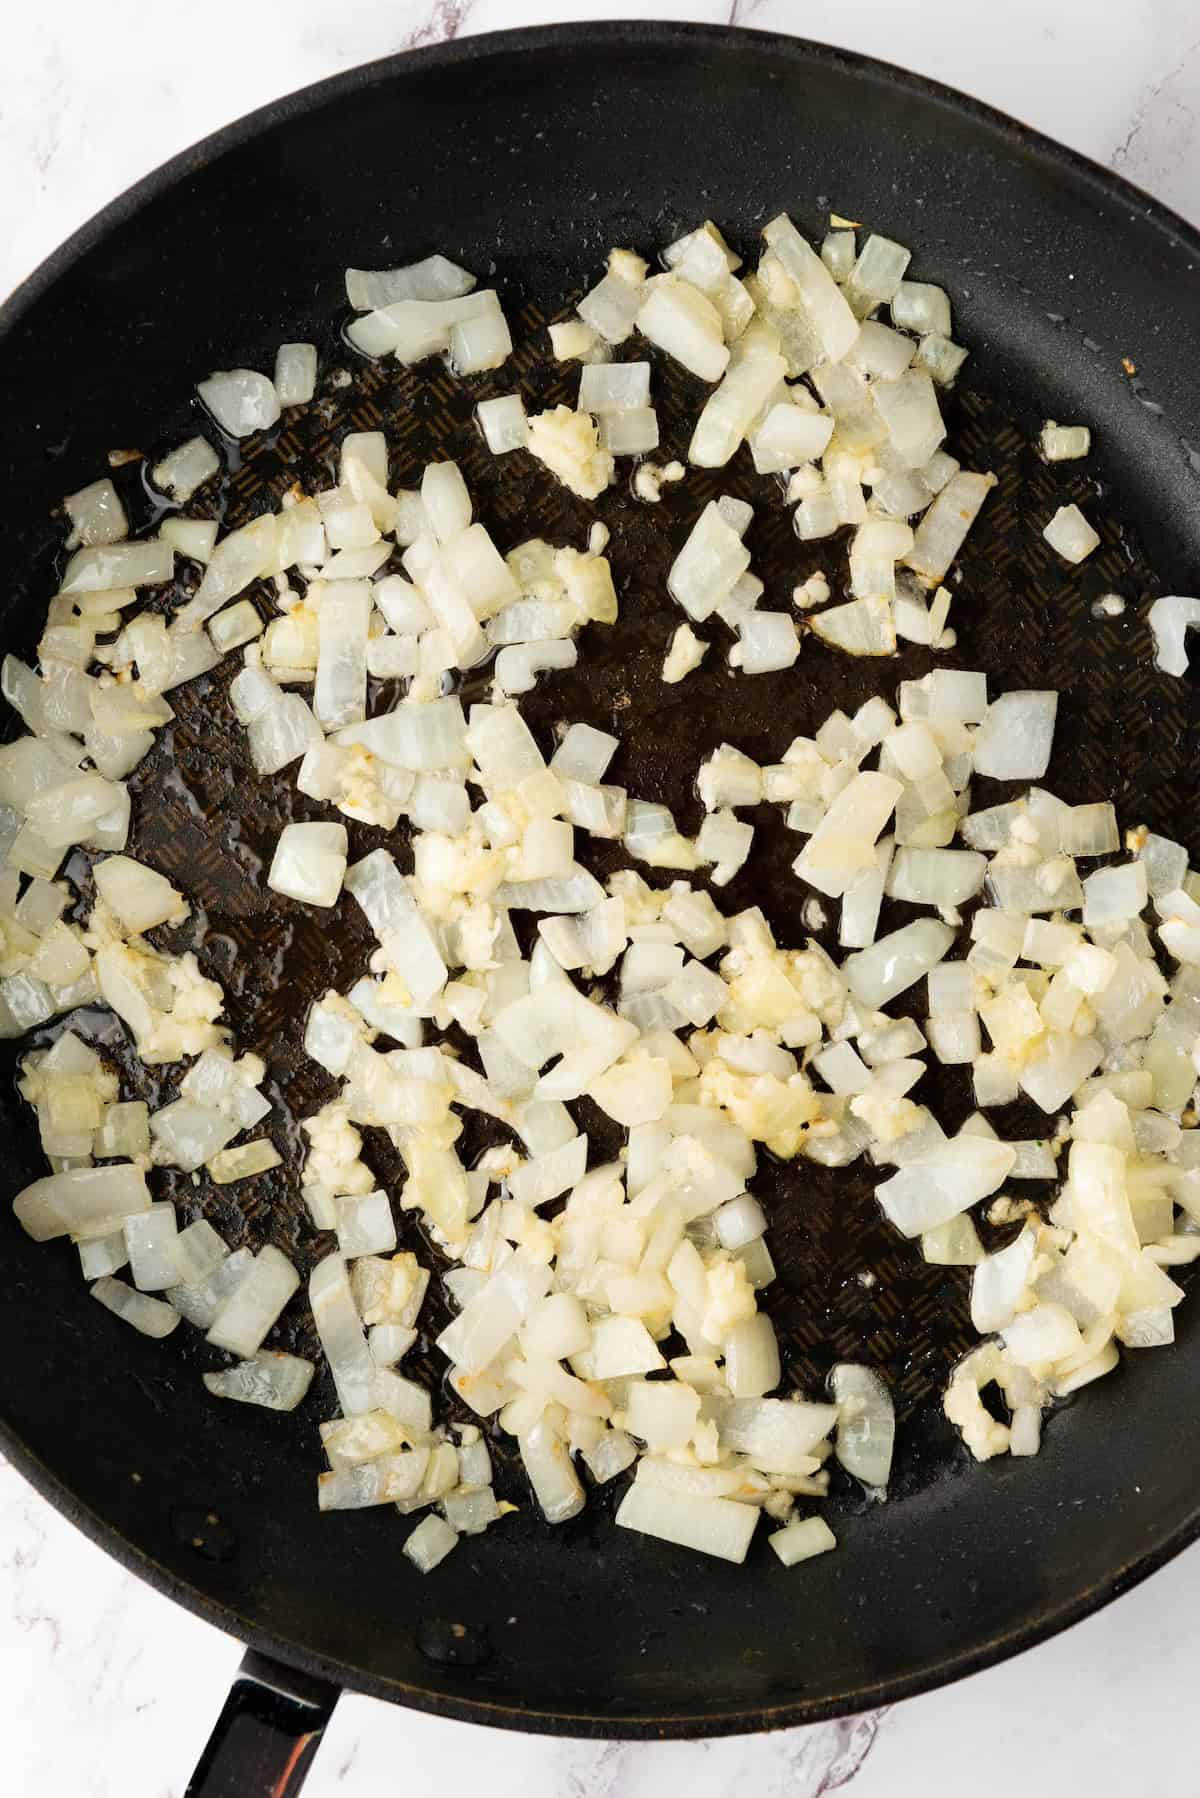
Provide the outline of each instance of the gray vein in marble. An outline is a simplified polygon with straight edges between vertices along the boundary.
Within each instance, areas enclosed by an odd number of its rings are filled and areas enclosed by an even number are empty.
[[[888,1713],[884,1710],[816,1726],[786,1731],[774,1735],[664,1744],[571,1742],[559,1745],[555,1757],[560,1764],[551,1789],[567,1798],[654,1798],[684,1778],[712,1785],[712,1791],[754,1790],[758,1798],[822,1798],[848,1787],[864,1767]]]
[[[838,1721],[828,1727],[828,1735],[837,1743],[837,1752],[822,1781],[815,1789],[813,1798],[844,1788],[860,1773],[888,1714],[887,1708]]]
[[[401,39],[398,47],[407,50],[434,43],[453,40],[460,36],[468,24],[473,7],[473,0],[434,0],[427,17]]]
[[[1110,157],[1110,167],[1140,181],[1162,178],[1191,159],[1197,132],[1195,61],[1200,55],[1200,36],[1179,53],[1166,73],[1149,83],[1135,105],[1128,132]]]
[[[727,21],[730,26],[747,25],[760,9],[765,0],[731,0]]]
[[[591,1750],[586,1767],[575,1768],[568,1766],[564,1768],[565,1785],[564,1790],[569,1798],[609,1798],[623,1781],[623,1773],[627,1770],[630,1754],[636,1752],[634,1745],[627,1743],[609,1742]]]
[[[1111,161],[1114,167],[1128,160],[1135,140],[1140,136],[1147,122],[1147,116],[1156,101],[1161,100],[1165,90],[1180,77],[1191,59],[1200,49],[1200,38],[1188,45],[1172,66],[1160,79],[1151,83],[1136,105],[1129,131],[1123,141],[1114,151]],[[1186,101],[1173,95],[1171,103],[1187,110]]]
[[[22,99],[9,104],[8,121],[24,128],[27,134],[27,155],[38,194],[44,195],[54,187],[55,162],[61,152],[66,123],[63,97],[68,73],[67,60],[61,45],[53,44],[48,47],[40,64],[32,70]],[[14,205],[10,215],[15,224],[18,215]]]

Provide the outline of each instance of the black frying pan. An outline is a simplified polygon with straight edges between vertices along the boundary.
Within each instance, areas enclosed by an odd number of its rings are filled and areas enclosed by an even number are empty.
[[[30,649],[63,532],[49,511],[120,447],[151,451],[193,424],[191,383],[215,366],[268,366],[279,338],[311,338],[336,363],[344,265],[381,266],[439,248],[496,281],[518,326],[517,370],[530,395],[566,396],[571,379],[544,369],[539,327],[591,278],[611,242],[652,249],[708,213],[749,248],[760,224],[784,205],[813,233],[829,205],[918,247],[917,273],[946,283],[973,358],[954,406],[953,433],[1002,482],[963,566],[959,664],[996,670],[998,686],[1051,684],[1064,690],[1054,784],[1069,798],[1116,797],[1124,817],[1197,842],[1193,686],[1154,675],[1142,613],[1148,595],[1193,590],[1200,565],[1200,237],[1131,187],[986,108],[894,69],[801,41],[700,27],[631,25],[541,29],[442,46],[343,75],[236,124],[135,187],[43,265],[0,314],[0,475],[7,553],[0,625],[4,648]],[[293,1791],[341,1686],[477,1722],[584,1735],[657,1736],[733,1732],[814,1721],[895,1700],[979,1669],[1076,1621],[1164,1562],[1200,1530],[1194,1413],[1200,1337],[1186,1305],[1175,1351],[1139,1357],[1054,1417],[1040,1458],[973,1468],[940,1417],[936,1392],[966,1337],[961,1274],[924,1270],[881,1228],[862,1174],[805,1176],[782,1193],[774,1310],[794,1384],[816,1388],[833,1353],[869,1354],[887,1370],[902,1404],[901,1474],[885,1511],[865,1511],[847,1486],[830,1503],[841,1552],[784,1575],[762,1543],[739,1570],[613,1530],[610,1497],[563,1530],[545,1528],[507,1471],[523,1509],[423,1581],[400,1555],[396,1519],[371,1512],[321,1519],[312,1500],[322,1387],[290,1418],[205,1403],[196,1370],[207,1350],[138,1339],[84,1297],[72,1251],[35,1247],[4,1217],[0,1421],[5,1451],[42,1492],[118,1559],[255,1650],[193,1791]],[[305,1101],[295,1022],[309,990],[346,970],[362,942],[327,943],[295,907],[263,901],[254,857],[288,813],[285,789],[250,810],[219,680],[179,696],[174,785],[154,760],[140,779],[138,849],[177,875],[209,908],[201,953],[232,988],[235,1030],[270,1053],[280,1098]],[[636,630],[591,654],[541,717],[625,714],[646,792],[686,808],[695,760],[720,735],[765,750],[882,679],[807,650],[797,677],[759,688],[706,671],[687,709],[668,713],[649,676],[670,620],[659,579],[664,548],[623,494],[607,500]],[[455,447],[505,548],[533,528],[578,539],[579,513],[532,482],[505,492],[469,432],[470,394],[448,380],[365,371],[277,443],[251,447],[221,495],[233,523],[277,490],[288,457],[319,463],[347,421],[388,424],[397,479],[410,479],[431,451]],[[288,1170],[247,1192],[175,1195],[238,1238],[274,1236],[305,1265],[322,1247],[295,1215]],[[1104,546],[1082,574],[1065,575],[1037,534],[1049,508],[1070,496],[1105,518]],[[1027,448],[1042,417],[1091,422],[1099,446],[1089,463],[1052,476]],[[30,1116],[5,1096],[3,1182],[10,1193],[42,1170]],[[797,545],[764,507],[756,564],[794,570]],[[730,896],[772,907],[799,937],[795,900],[768,873]],[[699,393],[665,372],[663,414],[678,441]],[[676,542],[711,490],[696,476],[668,515]],[[1111,585],[1131,600],[1126,618],[1097,624],[1088,601]],[[739,463],[722,483],[763,502],[763,486]],[[100,1017],[80,1025],[121,1054]],[[913,650],[887,676],[923,671]],[[119,475],[137,505],[138,466]]]

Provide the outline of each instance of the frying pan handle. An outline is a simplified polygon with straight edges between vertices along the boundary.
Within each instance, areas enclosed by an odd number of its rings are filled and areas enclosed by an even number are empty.
[[[248,1649],[220,1715],[184,1794],[184,1798],[294,1798],[300,1791],[340,1693],[338,1689]]]

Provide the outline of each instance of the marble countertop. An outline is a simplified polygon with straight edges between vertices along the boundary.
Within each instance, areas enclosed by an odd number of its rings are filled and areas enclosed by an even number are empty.
[[[455,35],[560,19],[671,17],[797,31],[902,63],[987,99],[1125,174],[1193,219],[1200,219],[1200,22],[1192,0],[1137,0],[1100,18],[1093,0],[1010,0],[1003,8],[928,0],[918,9],[883,0],[663,0],[603,6],[531,0],[269,0],[211,0],[187,33],[134,0],[61,0],[52,8],[19,7],[6,25],[4,101],[0,109],[0,292],[6,291],[96,209],[158,163],[240,113],[343,67]],[[1180,1798],[1195,1791],[1194,1752],[1179,1724],[1179,1693],[1200,1675],[1200,1546],[1095,1618],[1011,1663],[885,1713],[766,1737],[661,1745],[551,1741],[474,1729],[351,1697],[340,1703],[306,1790],[314,1798],[374,1798],[401,1785],[409,1798],[467,1790],[485,1749],[491,1798],[647,1798],[685,1782],[693,1798],[720,1798],[752,1788],[760,1798],[814,1798],[853,1783],[856,1798],[922,1798],[969,1778],[973,1798],[1083,1791]],[[4,1791],[13,1798],[179,1798],[240,1657],[240,1647],[124,1573],[0,1462],[0,1660],[6,1692]]]

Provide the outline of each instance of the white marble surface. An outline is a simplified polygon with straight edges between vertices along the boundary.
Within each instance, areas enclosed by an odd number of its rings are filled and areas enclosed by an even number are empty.
[[[880,0],[664,0],[608,6],[528,0],[209,0],[200,13],[154,13],[139,0],[58,0],[57,6],[16,6],[6,24],[0,124],[0,291],[6,291],[94,210],[167,156],[248,109],[340,68],[447,36],[562,18],[661,16],[785,29],[874,53],[974,92],[1121,171],[1193,218],[1200,218],[1200,19],[1192,0],[1135,0],[1119,9],[1084,0],[1008,0],[1003,7],[924,0],[920,8]],[[350,1697],[340,1705],[307,1789],[315,1797],[373,1798],[402,1786],[408,1798],[466,1790],[479,1776],[482,1752],[493,1798],[650,1798],[685,1782],[692,1798],[721,1798],[753,1788],[760,1798],[813,1798],[853,1782],[857,1798],[916,1798],[968,1782],[974,1798],[1084,1792],[1180,1798],[1195,1791],[1194,1750],[1177,1720],[1200,1671],[1200,1549],[1194,1549],[1106,1612],[1017,1661],[885,1714],[763,1738],[658,1746],[556,1742],[478,1731]],[[178,1798],[239,1657],[239,1647],[126,1575],[0,1464],[0,1670],[4,1682],[5,1798]]]

